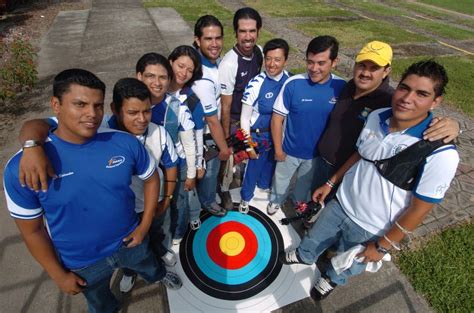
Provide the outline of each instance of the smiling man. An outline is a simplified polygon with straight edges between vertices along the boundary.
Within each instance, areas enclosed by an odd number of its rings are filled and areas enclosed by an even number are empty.
[[[98,131],[103,117],[105,84],[92,73],[79,69],[70,69],[59,73],[54,79],[51,106],[57,118],[57,127],[49,131],[46,124],[47,141],[26,140],[23,144],[23,150],[34,149],[40,144],[58,175],[43,186],[44,190],[36,192],[20,184],[18,167],[22,152],[17,153],[7,164],[4,176],[4,183],[8,209],[15,221],[30,252],[55,282],[61,290],[69,294],[83,292],[87,300],[90,312],[116,312],[120,305],[109,289],[109,282],[115,268],[126,267],[133,269],[149,282],[165,279],[166,269],[159,264],[149,248],[147,235],[158,203],[159,179],[155,169],[155,160],[151,158],[143,145],[135,138],[126,133],[109,130]],[[143,181],[144,198],[143,215],[140,221],[135,212],[134,194],[130,187],[133,174]]]
[[[274,176],[270,201],[267,207],[268,214],[272,215],[277,212],[285,199],[292,175],[297,172],[297,179],[295,189],[293,194],[296,201],[308,201],[315,161],[317,154],[317,144],[320,136],[326,126],[327,119],[334,106],[345,83],[343,79],[330,73],[337,63],[338,43],[334,37],[328,36],[318,36],[309,43],[306,53],[307,73],[293,76],[286,81],[274,104],[271,125],[271,131],[275,152],[276,168]],[[287,123],[283,132],[283,123]]]
[[[391,101],[391,108],[384,108],[373,111],[368,117],[365,125],[357,141],[357,151],[331,176],[330,181],[334,183],[341,183],[335,199],[331,200],[302,241],[297,249],[280,254],[281,261],[285,264],[313,264],[324,251],[334,245],[338,252],[354,251],[357,256],[349,266],[338,267],[336,262],[332,262],[321,274],[311,291],[311,297],[316,300],[320,300],[328,296],[337,286],[346,284],[348,279],[365,271],[368,262],[379,262],[392,248],[399,249],[399,242],[420,224],[436,203],[441,202],[455,174],[459,159],[455,146],[451,144],[440,147],[432,152],[418,164],[418,171],[408,181],[412,180],[416,183],[407,188],[404,181],[389,178],[376,167],[374,161],[392,158],[402,150],[418,143],[433,118],[430,111],[441,103],[448,78],[444,68],[432,60],[413,63],[404,73]],[[313,200],[323,202],[333,187],[326,183],[313,193]]]
[[[253,8],[246,7],[238,10],[234,13],[233,23],[237,44],[229,51],[225,55],[219,67],[219,80],[221,85],[222,93],[221,101],[222,105],[222,123],[225,136],[228,137],[232,131],[236,129],[235,125],[240,121],[240,117],[242,106],[242,98],[245,88],[250,80],[260,72],[262,64],[263,58],[261,49],[256,44],[262,24],[262,20],[260,14]]]

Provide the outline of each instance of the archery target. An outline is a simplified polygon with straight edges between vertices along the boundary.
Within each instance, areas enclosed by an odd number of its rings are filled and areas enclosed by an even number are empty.
[[[315,275],[316,267],[297,264],[289,266],[281,264],[278,260],[279,251],[297,247],[301,239],[291,226],[279,224],[279,220],[285,216],[281,210],[271,217],[265,213],[269,195],[258,188],[250,204],[249,215],[242,214],[236,209],[240,200],[239,189],[232,189],[231,193],[235,208],[223,217],[216,217],[207,213],[201,214],[201,227],[196,231],[186,233],[180,245],[172,248],[179,257],[177,265],[169,269],[178,273],[184,283],[180,290],[167,290],[170,312],[177,312],[268,312],[308,297]]]
[[[196,232],[192,231],[188,232],[183,239],[180,249],[180,260],[184,271],[192,283],[203,292],[213,297],[228,300],[240,300],[252,297],[270,285],[278,275],[283,265],[278,261],[278,252],[284,249],[282,236],[273,221],[262,212],[252,206],[247,214],[242,214],[236,210],[228,212],[225,217],[217,217],[207,213],[202,216],[200,229]]]

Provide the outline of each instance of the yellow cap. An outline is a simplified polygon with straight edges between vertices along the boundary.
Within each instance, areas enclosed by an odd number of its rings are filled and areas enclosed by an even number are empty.
[[[360,62],[368,60],[372,61],[378,65],[383,67],[391,64],[393,52],[392,54],[392,48],[387,44],[383,42],[377,41],[372,41],[365,45],[361,50],[356,57],[356,62]]]

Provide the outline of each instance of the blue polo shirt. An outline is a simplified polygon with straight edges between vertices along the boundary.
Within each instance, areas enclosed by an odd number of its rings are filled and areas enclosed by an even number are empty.
[[[312,82],[306,73],[293,76],[286,81],[273,107],[273,112],[286,117],[286,125],[284,133],[283,148],[285,153],[294,157],[308,160],[318,156],[317,147],[319,139],[325,128],[329,115],[334,107],[341,92],[346,83],[343,79],[333,74],[330,77],[327,81],[321,84]]]
[[[60,259],[68,269],[82,268],[111,255],[121,247],[123,238],[132,232],[139,223],[135,211],[134,194],[130,187],[132,176],[137,175],[144,180],[150,177],[155,170],[155,163],[149,156],[144,146],[135,138],[129,134],[110,130],[102,130],[86,143],[78,145],[66,142],[51,132],[44,146],[45,152],[59,177],[49,181],[48,191],[35,193],[28,188],[20,185],[18,175],[19,161],[23,152],[19,152],[7,163],[4,174],[4,183],[8,209],[12,217],[19,219],[33,219],[44,216],[54,245],[59,254]]]

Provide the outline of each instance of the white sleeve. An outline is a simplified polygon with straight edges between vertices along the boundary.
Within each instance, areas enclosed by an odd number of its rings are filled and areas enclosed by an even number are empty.
[[[439,203],[443,198],[450,185],[453,178],[454,178],[459,161],[459,156],[454,145],[449,145],[447,146],[443,146],[434,151],[431,155],[427,157],[417,184],[414,190],[414,196],[426,202],[433,203]]]
[[[196,167],[201,168],[203,165],[203,130],[205,129],[197,129],[199,130],[195,130],[196,146]]]
[[[238,64],[237,60],[234,60],[234,54],[231,49],[231,51],[227,53],[224,57],[222,61],[219,65],[219,81],[221,85],[221,95],[232,95],[234,90],[235,83]]]
[[[196,178],[196,146],[194,136],[194,129],[184,131],[180,131],[179,134],[180,140],[183,146],[184,151],[186,159],[187,169],[187,178]]]
[[[195,82],[192,87],[193,92],[197,95],[200,100],[205,116],[209,116],[217,114],[218,110],[218,105],[217,100],[214,83],[208,79],[202,79]]]
[[[244,103],[243,103],[241,112],[240,123],[241,128],[245,130],[249,135],[250,133],[250,122],[253,110],[253,107]]]
[[[286,117],[286,116],[289,112],[289,104],[291,97],[291,93],[289,89],[290,89],[288,83],[290,80],[289,78],[285,83],[277,97],[274,103],[273,108],[273,112]]]

